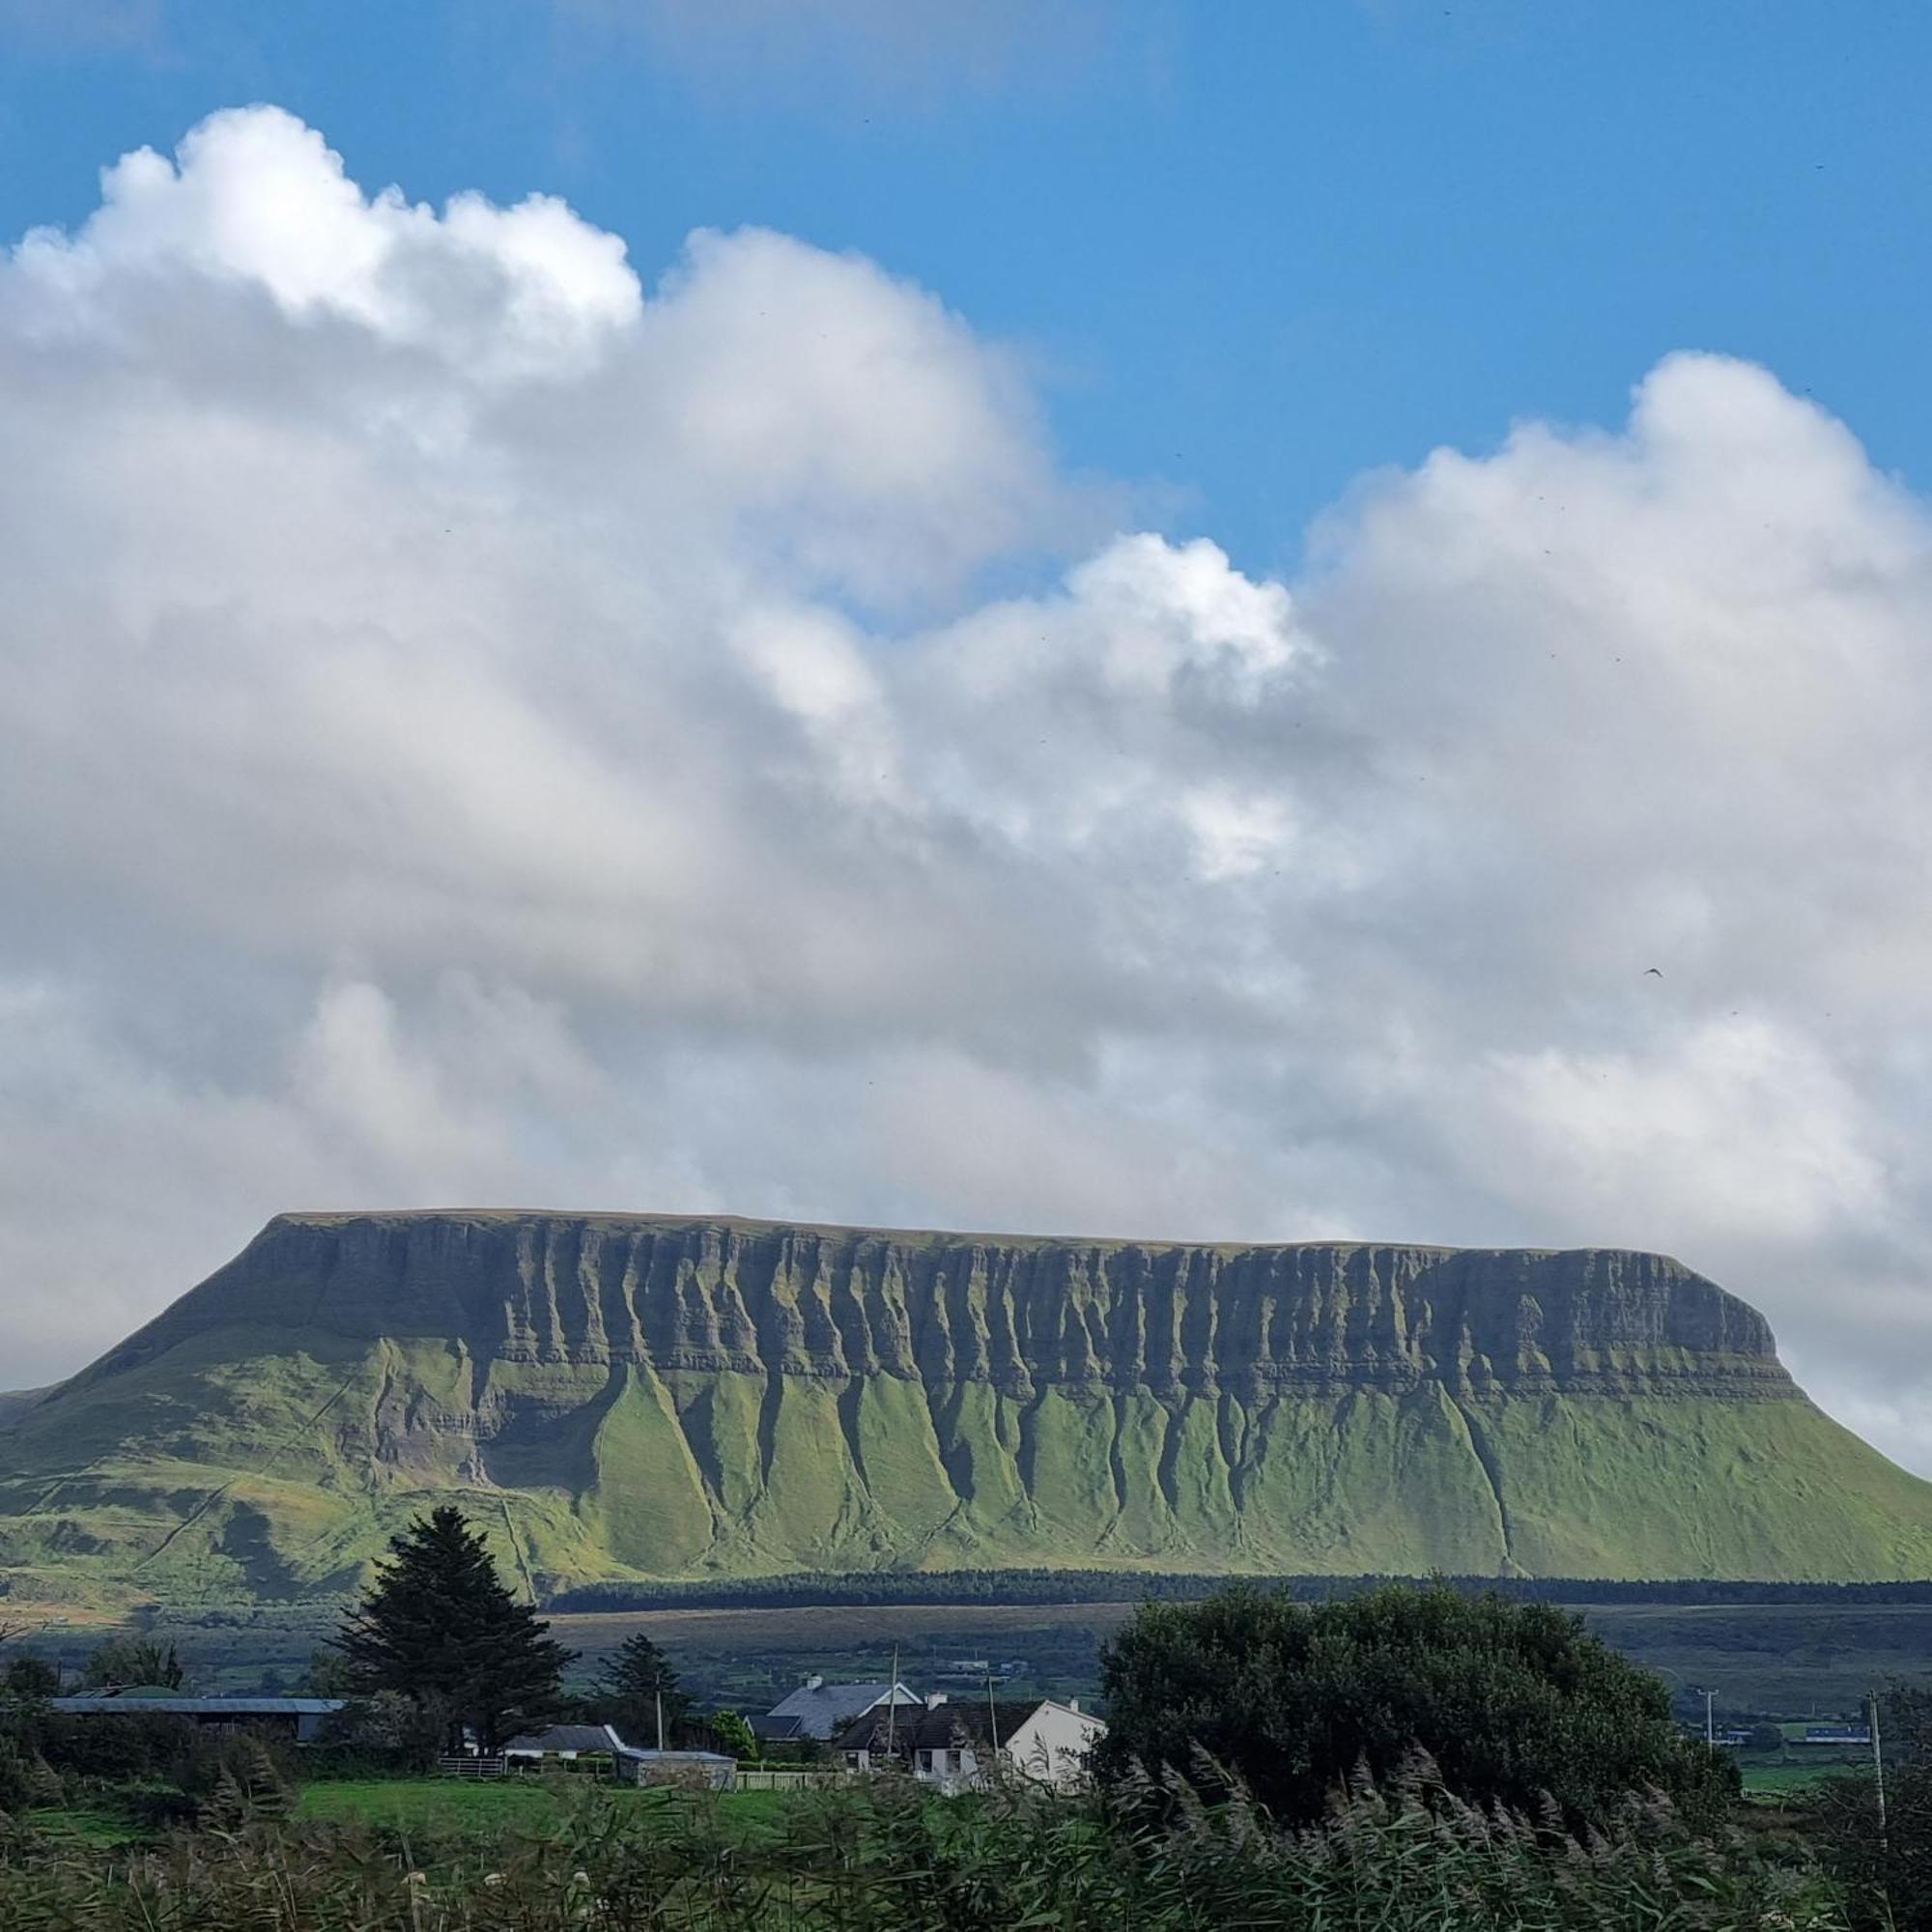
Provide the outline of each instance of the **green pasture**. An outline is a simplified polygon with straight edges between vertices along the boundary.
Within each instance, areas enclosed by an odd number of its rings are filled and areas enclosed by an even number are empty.
[[[109,1849],[132,1842],[143,1836],[124,1812],[111,1806],[81,1806],[36,1807],[26,1812],[24,1821],[35,1832],[51,1839]]]
[[[443,1777],[319,1780],[303,1787],[298,1812],[303,1819],[340,1823],[354,1821],[399,1830],[447,1831],[468,1828],[493,1829],[509,1826],[537,1830],[561,1821],[570,1809],[599,1797],[620,1804],[669,1809],[678,1796],[663,1789],[639,1790],[574,1777],[476,1780]],[[775,1825],[789,1794],[758,1791],[722,1793],[717,1800],[724,1824],[749,1835]]]

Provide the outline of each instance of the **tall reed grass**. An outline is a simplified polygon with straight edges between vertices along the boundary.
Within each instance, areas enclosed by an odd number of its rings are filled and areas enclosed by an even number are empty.
[[[1663,1805],[1634,1806],[1611,1833],[1577,1840],[1541,1820],[1474,1810],[1442,1793],[1421,1764],[1390,1790],[1359,1782],[1320,1828],[1283,1833],[1242,1796],[1208,1806],[1183,1790],[1128,1792],[1126,1803],[1068,1802],[1019,1782],[949,1803],[895,1778],[799,1795],[769,1833],[747,1838],[703,1793],[583,1794],[551,1830],[417,1834],[258,1818],[180,1834],[154,1848],[113,1856],[60,1846],[12,1828],[0,1842],[0,1925],[10,1932],[958,1932],[1063,1927],[1065,1932],[1842,1932],[1848,1921],[1834,1889],[1792,1850],[1692,1836]]]

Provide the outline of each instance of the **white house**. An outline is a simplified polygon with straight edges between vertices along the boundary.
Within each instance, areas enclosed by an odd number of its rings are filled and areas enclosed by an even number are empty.
[[[895,1765],[948,1793],[986,1783],[995,1762],[1009,1774],[1031,1777],[1065,1791],[1078,1788],[1086,1779],[1089,1754],[1105,1732],[1106,1724],[1072,1702],[1038,1699],[988,1703],[978,1699],[951,1702],[941,1693],[917,1711],[875,1709],[839,1735],[835,1746],[852,1771],[868,1772]]]
[[[520,1767],[553,1761],[573,1765],[582,1760],[609,1758],[613,1761],[627,1747],[615,1730],[609,1725],[562,1724],[515,1737],[502,1747],[501,1755],[506,1762]]]
[[[999,1740],[999,1750],[1017,1771],[1062,1790],[1075,1789],[1086,1781],[1090,1754],[1106,1731],[1106,1724],[1094,1715],[1082,1712],[1077,1699],[1065,1703],[1042,1699],[1028,1719]]]

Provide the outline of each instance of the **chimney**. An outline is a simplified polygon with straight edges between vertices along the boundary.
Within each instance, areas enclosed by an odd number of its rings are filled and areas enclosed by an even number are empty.
[[[825,1681],[822,1674],[813,1674],[806,1680],[803,1688],[808,1690],[814,1691],[822,1689]]]
[[[925,1709],[932,1710],[946,1704],[949,1700],[949,1693],[941,1690],[927,1694],[924,1700]]]
[[[1068,1698],[1068,1707],[1075,1715],[1080,1713],[1080,1700],[1078,1696]]]

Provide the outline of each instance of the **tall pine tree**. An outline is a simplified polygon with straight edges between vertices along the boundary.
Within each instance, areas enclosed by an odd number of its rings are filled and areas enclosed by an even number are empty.
[[[658,1742],[658,1712],[661,1699],[665,1741],[673,1744],[692,1705],[664,1651],[647,1635],[641,1633],[631,1635],[607,1663],[598,1688],[600,1700],[622,1734],[629,1742],[654,1747]]]
[[[442,1506],[390,1541],[391,1553],[356,1610],[346,1621],[333,1643],[348,1658],[358,1691],[392,1690],[443,1712],[454,1746],[469,1728],[485,1752],[494,1752],[522,1727],[546,1719],[557,1706],[562,1671],[573,1656],[548,1635],[550,1625],[513,1598],[500,1579],[483,1538],[454,1506]]]

